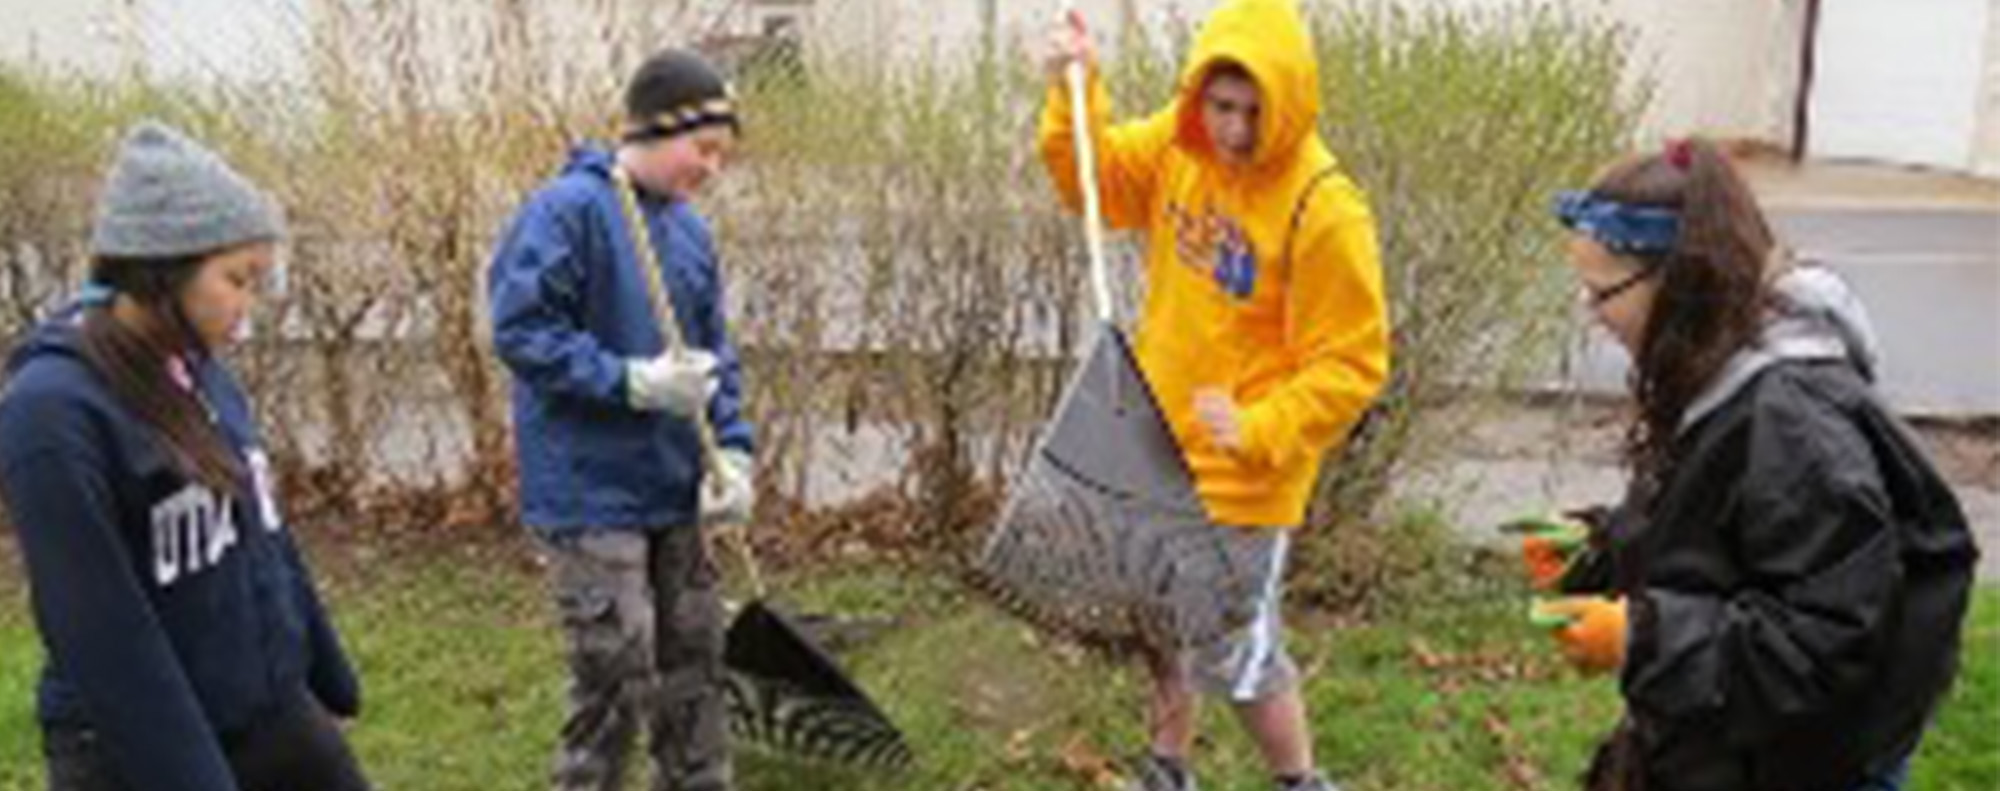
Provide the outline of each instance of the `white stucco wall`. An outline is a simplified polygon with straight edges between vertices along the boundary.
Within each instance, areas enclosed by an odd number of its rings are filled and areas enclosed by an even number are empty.
[[[1646,134],[1655,138],[1699,134],[1727,138],[1750,138],[1787,144],[1792,134],[1792,118],[1800,58],[1805,3],[1792,0],[1614,0],[1615,18],[1637,31],[1635,73],[1649,76],[1654,87],[1654,102],[1644,121]]]
[[[1647,138],[1695,133],[1789,142],[1803,14],[1803,0],[1530,0],[1629,25],[1636,35],[1630,77],[1652,82],[1655,102],[1644,123]],[[980,33],[981,0],[818,0],[812,42],[839,51],[861,42],[897,57],[934,57],[977,44]],[[1099,30],[1112,30],[1130,17],[1156,27],[1170,18],[1199,19],[1217,4],[1216,0],[1078,0],[1076,5]],[[1060,6],[1059,0],[999,0],[997,12],[1003,41],[1037,37]],[[1519,6],[1524,0],[1393,0],[1408,7],[1436,6],[1487,11]]]
[[[7,22],[0,26],[0,61],[12,65],[37,64],[84,68],[97,73],[114,73],[137,51],[131,43],[132,31],[121,26],[117,15],[110,13],[113,0],[6,0],[0,3],[0,14]]]
[[[1788,142],[1803,0],[1527,0],[1563,7],[1580,14],[1607,16],[1631,26],[1637,36],[1631,75],[1651,78],[1656,100],[1644,126],[1651,138],[1694,132]],[[262,78],[300,66],[284,27],[339,0],[1,0],[9,23],[0,29],[0,57],[17,63],[35,53],[68,66],[104,73],[115,71],[134,48],[121,43],[133,19],[140,28],[141,51],[154,73],[172,76],[215,74]],[[809,44],[834,49],[862,48],[890,57],[949,57],[978,46],[986,0],[817,0],[802,10]],[[663,8],[693,7],[689,16],[706,22],[712,11],[737,3],[732,26],[737,33],[757,30],[756,0],[688,0],[684,3],[635,0],[527,0],[543,49],[587,61],[603,56],[589,51],[594,15],[616,15],[618,24],[656,24]],[[1077,6],[1101,29],[1110,30],[1131,17],[1156,26],[1171,18],[1200,19],[1217,0],[1077,0]],[[992,0],[1006,43],[1037,36],[1060,6],[1060,0]],[[1405,4],[1484,9],[1517,5],[1524,0],[1393,0]],[[1980,125],[1982,161],[2000,159],[2000,123]],[[425,3],[438,18],[494,5],[488,0]],[[1984,105],[2000,105],[2000,77],[1989,79]],[[694,24],[660,25],[661,42]],[[571,63],[551,67],[573,72]]]
[[[263,80],[295,73],[300,66],[298,37],[304,29],[296,23],[309,0],[0,0],[0,63],[104,76],[139,70],[152,78],[170,80]]]
[[[1976,137],[1973,147],[1972,166],[1975,173],[1991,178],[2000,178],[2000,7],[1989,12],[1984,55],[1984,67],[1978,101],[1978,117]]]
[[[2000,0],[1841,0],[1824,4],[1818,38],[1818,65],[1812,96],[1811,153],[1816,156],[1900,162],[1950,170],[1969,170],[1975,161],[1974,144],[1979,136],[1982,79],[1987,71],[1989,18]]]

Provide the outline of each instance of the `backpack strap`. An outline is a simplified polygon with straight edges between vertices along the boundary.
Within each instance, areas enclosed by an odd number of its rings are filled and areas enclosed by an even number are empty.
[[[1284,247],[1282,261],[1285,271],[1289,272],[1295,240],[1312,197],[1322,183],[1341,172],[1337,165],[1331,165],[1314,175],[1301,192],[1291,217]]]

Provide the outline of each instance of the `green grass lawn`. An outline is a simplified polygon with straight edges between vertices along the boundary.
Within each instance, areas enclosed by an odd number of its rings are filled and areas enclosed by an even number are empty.
[[[1499,581],[1475,584],[1373,625],[1336,627],[1301,617],[1293,635],[1294,653],[1311,674],[1308,689],[1323,763],[1353,791],[1571,788],[1592,742],[1617,714],[1612,682],[1575,676],[1554,662],[1544,638],[1524,626],[1517,592]],[[1031,635],[940,582],[878,569],[824,575],[787,586],[792,603],[816,611],[899,616],[902,626],[849,657],[851,667],[909,733],[920,763],[896,777],[843,773],[752,754],[744,759],[745,791],[883,789],[1020,791],[1093,787],[1105,763],[1142,743],[1136,677],[1036,643]],[[384,789],[491,791],[541,788],[563,696],[559,644],[543,602],[540,576],[517,553],[487,549],[392,553],[324,562],[330,595],[367,685],[367,713],[350,732],[373,779]],[[2000,589],[1979,592],[1962,680],[1917,763],[1916,789],[1988,791],[2000,780]],[[0,791],[27,791],[42,787],[31,691],[38,651],[12,565],[0,585]],[[1265,789],[1248,745],[1221,710],[1211,710],[1200,763],[1206,789],[1249,791]]]

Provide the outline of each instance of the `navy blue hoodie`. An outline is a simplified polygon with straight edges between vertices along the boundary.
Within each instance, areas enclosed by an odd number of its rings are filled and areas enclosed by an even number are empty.
[[[6,387],[0,394],[0,494],[19,534],[31,586],[34,614],[49,657],[40,685],[39,710],[44,724],[94,728],[125,785],[155,791],[229,791],[237,787],[225,756],[224,739],[240,733],[305,687],[334,714],[352,717],[359,709],[359,686],[279,514],[248,402],[229,372],[211,361],[194,370],[197,386],[251,473],[239,493],[217,493],[179,474],[151,430],[125,409],[82,355],[74,310],[44,324],[10,357]]]
[[[701,451],[691,422],[660,413],[640,412],[627,405],[625,361],[654,357],[665,349],[612,174],[616,159],[608,150],[586,146],[575,150],[559,176],[527,199],[501,240],[488,273],[495,350],[514,375],[513,410],[524,522],[546,538],[599,529],[641,531],[696,524]],[[744,414],[740,360],[724,323],[724,285],[709,227],[689,203],[642,194],[640,205],[660,260],[648,264],[660,267],[686,343],[717,355],[718,388],[707,413],[722,446],[749,451],[753,429]]]

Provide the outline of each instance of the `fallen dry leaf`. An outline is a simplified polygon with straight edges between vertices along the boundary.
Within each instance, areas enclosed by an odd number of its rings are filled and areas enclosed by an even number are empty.
[[[1093,787],[1102,788],[1115,788],[1119,780],[1113,761],[1091,744],[1088,736],[1080,733],[1071,736],[1061,749],[1058,758],[1062,771]]]

